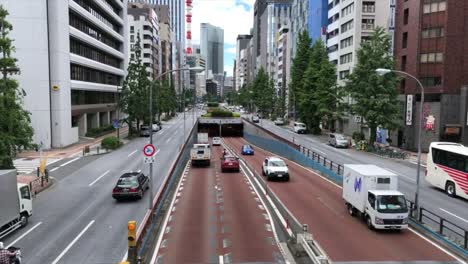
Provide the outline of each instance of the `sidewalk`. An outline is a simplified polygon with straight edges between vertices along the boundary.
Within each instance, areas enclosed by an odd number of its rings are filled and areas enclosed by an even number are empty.
[[[43,151],[42,155],[48,158],[52,158],[61,159],[70,157],[81,156],[84,148],[87,146],[91,148],[101,143],[102,139],[109,136],[116,136],[117,132],[115,131],[108,134],[99,137],[94,139],[85,139],[81,138],[79,142],[64,148],[60,148]],[[24,158],[31,159],[40,158],[40,151],[27,151],[19,153],[16,158]],[[126,137],[128,134],[128,127],[120,128],[120,138]]]

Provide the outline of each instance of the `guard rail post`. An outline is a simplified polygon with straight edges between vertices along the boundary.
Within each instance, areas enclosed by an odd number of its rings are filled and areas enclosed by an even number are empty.
[[[467,249],[468,249],[468,230],[465,230],[464,244],[464,248]]]
[[[307,149],[307,155],[310,159],[310,149]]]
[[[421,206],[418,208],[416,208],[416,210],[419,214],[418,215],[418,220],[421,224],[422,223],[423,209]]]
[[[439,227],[439,233],[442,234],[443,234],[444,220],[443,218],[440,218]]]

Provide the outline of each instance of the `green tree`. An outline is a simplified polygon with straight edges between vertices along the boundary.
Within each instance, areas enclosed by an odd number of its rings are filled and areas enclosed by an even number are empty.
[[[141,44],[140,31],[137,34],[136,42],[134,45],[134,51],[135,57],[130,60],[128,68],[128,73],[124,81],[119,106],[123,112],[127,113],[128,116],[126,121],[129,126],[131,131],[139,130],[140,125],[140,121],[148,123],[150,122],[149,117],[149,91],[151,84],[146,68],[143,64],[141,58]],[[134,123],[137,127],[133,127]],[[154,87],[151,87],[152,90]]]
[[[14,168],[13,163],[13,158],[17,151],[33,147],[32,140],[33,130],[30,124],[30,113],[22,108],[22,100],[25,94],[24,90],[21,89],[17,81],[7,77],[20,71],[16,64],[17,60],[10,55],[15,49],[12,44],[13,40],[8,36],[13,27],[6,19],[8,12],[0,4],[0,51],[2,55],[0,58],[0,70],[3,74],[3,78],[0,81],[0,169],[10,169]]]
[[[334,129],[334,124],[336,120],[342,116],[342,106],[340,103],[340,99],[344,96],[342,86],[337,86],[336,79],[336,68],[334,64],[329,61],[326,47],[322,40],[317,40],[313,46],[311,56],[312,56],[311,60],[314,64],[310,73],[314,76],[315,86],[315,91],[312,95],[312,102],[316,110],[315,113],[315,120],[320,122],[324,125],[331,129]]]
[[[383,28],[378,28],[370,35],[369,40],[362,43],[360,48],[357,52],[357,64],[352,73],[348,78],[346,86],[346,90],[353,99],[354,103],[350,107],[353,113],[362,116],[367,123],[370,129],[370,137],[369,141],[372,145],[375,141],[377,127],[380,125],[388,129],[393,129],[398,126],[399,112],[399,107],[397,85],[398,78],[393,74],[388,74],[380,77],[375,71],[378,68],[393,69],[394,62],[392,57],[389,53],[391,46],[391,41],[389,36]]]
[[[265,116],[267,116],[272,112],[274,100],[274,86],[273,81],[267,74],[262,67],[258,72],[253,82],[252,87],[253,95],[252,93],[253,98],[253,102],[258,109],[258,111]]]
[[[295,110],[299,100],[298,95],[303,86],[303,81],[304,75],[307,69],[309,64],[311,44],[311,40],[309,37],[308,31],[305,30],[299,33],[297,43],[297,50],[291,66],[291,81],[288,88],[289,90],[289,101],[290,111]]]

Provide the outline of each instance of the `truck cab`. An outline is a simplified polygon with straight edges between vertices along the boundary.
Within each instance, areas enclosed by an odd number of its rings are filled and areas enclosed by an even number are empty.
[[[408,226],[408,212],[409,212],[405,198],[403,194],[397,191],[389,190],[369,190],[366,205],[366,223],[369,228],[384,229],[406,229]]]
[[[28,217],[32,216],[32,196],[31,191],[29,185],[20,183],[18,183],[18,193],[20,204],[20,211],[21,215],[28,215],[26,216]],[[26,223],[22,223],[24,226],[27,222],[27,218],[25,219],[25,220],[21,219],[22,222],[26,221]]]

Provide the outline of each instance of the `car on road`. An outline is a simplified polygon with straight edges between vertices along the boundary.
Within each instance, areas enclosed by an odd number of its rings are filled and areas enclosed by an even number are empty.
[[[156,123],[152,124],[152,132],[157,132],[161,130],[162,128],[160,124],[159,123]]]
[[[219,137],[213,137],[212,140],[212,145],[215,146],[220,146],[221,144],[221,138]]]
[[[337,148],[341,147],[344,148],[348,148],[349,146],[349,139],[343,135],[341,134],[334,133],[330,133],[329,135],[328,142],[331,146],[333,146]]]
[[[241,150],[241,154],[244,155],[254,155],[254,151],[252,147],[250,146],[252,145],[243,145]]]
[[[128,172],[121,175],[112,191],[112,197],[118,201],[127,198],[141,199],[144,193],[149,187],[149,178],[141,172]]]
[[[258,116],[254,115],[253,117],[252,115],[252,122],[255,123],[259,123],[260,120]]]
[[[140,129],[140,137],[149,137],[151,135],[152,131],[149,126],[141,126]]]
[[[231,171],[239,172],[240,171],[239,160],[237,157],[228,154],[223,157],[220,158],[221,162],[221,170],[222,172]]]
[[[307,129],[305,124],[300,122],[294,122],[293,127],[295,133],[302,134],[300,133],[305,134]]]
[[[274,122],[275,125],[280,126],[284,125],[284,121],[283,118],[276,118]]]
[[[267,177],[268,182],[269,181],[273,179],[273,178],[288,181],[290,177],[288,167],[286,163],[281,159],[277,157],[267,157],[264,161],[262,165],[262,174]]]

